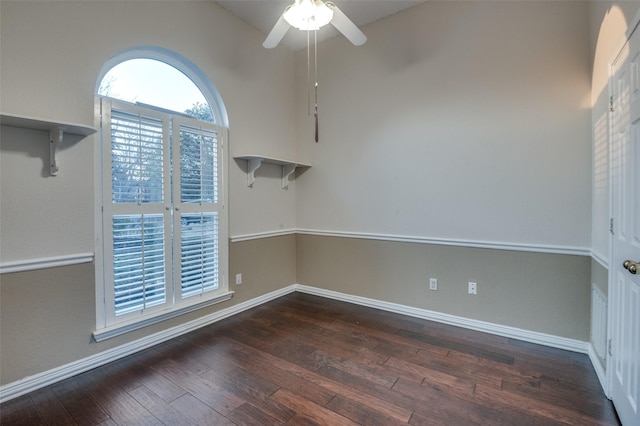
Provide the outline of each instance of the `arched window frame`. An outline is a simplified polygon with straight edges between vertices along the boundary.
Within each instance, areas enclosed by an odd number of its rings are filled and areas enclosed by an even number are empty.
[[[206,75],[194,64],[186,58],[179,54],[164,48],[152,46],[139,46],[126,49],[120,52],[108,60],[102,68],[99,74],[94,92],[97,94],[101,83],[105,76],[109,71],[120,63],[135,59],[148,59],[160,61],[175,68],[184,74],[193,81],[197,88],[201,91],[211,108],[215,124],[228,129],[229,125],[228,115],[221,96],[215,87]]]
[[[105,288],[105,263],[103,225],[104,196],[103,192],[104,172],[103,162],[104,156],[111,154],[105,152],[102,143],[96,151],[94,161],[96,173],[95,185],[96,189],[95,205],[96,231],[96,331],[92,334],[97,342],[126,333],[133,330],[205,307],[215,303],[227,300],[232,297],[233,292],[228,290],[228,209],[226,205],[227,158],[228,116],[221,96],[209,79],[195,64],[179,54],[164,48],[152,46],[138,46],[121,51],[105,62],[98,76],[95,87],[96,101],[95,105],[96,127],[102,127],[102,96],[98,95],[98,91],[105,76],[112,68],[126,61],[136,59],[147,59],[159,61],[175,68],[192,81],[200,91],[211,108],[214,124],[222,131],[220,136],[224,142],[224,153],[221,176],[224,204],[223,229],[220,233],[220,242],[223,251],[222,255],[224,275],[221,282],[223,291],[201,303],[186,303],[177,300],[172,309],[141,316],[138,320],[128,320],[120,324],[109,322],[108,318],[113,316],[106,305]]]

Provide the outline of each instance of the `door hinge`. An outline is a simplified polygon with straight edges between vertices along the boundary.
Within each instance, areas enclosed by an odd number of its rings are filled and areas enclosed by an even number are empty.
[[[614,112],[615,111],[614,104],[614,95],[610,96],[610,102],[609,104],[610,112]]]
[[[610,227],[609,231],[611,235],[615,235],[614,230],[614,219],[612,218],[610,218]]]
[[[608,354],[610,357],[613,356],[612,351],[612,339],[609,339],[608,342]]]

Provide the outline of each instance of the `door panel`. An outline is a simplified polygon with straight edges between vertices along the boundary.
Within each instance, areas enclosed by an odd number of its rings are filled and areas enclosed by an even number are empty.
[[[613,98],[611,161],[612,198],[612,216],[615,224],[612,239],[611,294],[611,361],[609,365],[611,369],[611,396],[623,425],[640,425],[640,272],[633,274],[622,265],[626,259],[640,264],[640,80],[640,31],[635,31],[614,63],[614,71],[611,85]]]

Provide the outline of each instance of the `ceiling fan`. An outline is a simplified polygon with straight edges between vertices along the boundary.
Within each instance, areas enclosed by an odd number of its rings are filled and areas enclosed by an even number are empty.
[[[265,40],[263,44],[264,48],[275,48],[283,38],[291,25],[299,30],[314,31],[330,23],[352,43],[357,46],[364,44],[368,39],[357,26],[332,2],[321,0],[296,0],[286,8]]]
[[[309,33],[314,31],[314,75],[315,79],[314,92],[315,143],[319,142],[318,104],[317,57],[317,30],[330,23],[350,41],[357,46],[364,44],[368,39],[357,26],[332,2],[321,0],[296,0],[286,8],[263,43],[264,48],[275,48],[280,42],[291,25],[300,30],[307,31],[307,79],[309,84],[310,72],[310,56]],[[308,91],[309,115],[310,111],[311,97]]]

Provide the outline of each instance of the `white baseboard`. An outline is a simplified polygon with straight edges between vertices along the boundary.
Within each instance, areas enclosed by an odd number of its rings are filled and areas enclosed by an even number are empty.
[[[407,306],[298,284],[294,284],[186,323],[145,337],[123,345],[8,384],[0,387],[0,403],[4,402],[132,354],[229,317],[295,291],[311,294],[415,317],[525,341],[591,355],[589,344],[581,341],[475,320]],[[593,362],[602,384],[603,379],[596,366],[598,362]]]
[[[296,284],[294,290],[306,293],[343,301],[388,311],[437,322],[524,341],[585,354],[589,353],[587,342],[511,327],[442,313],[363,297],[350,295],[338,292]]]

